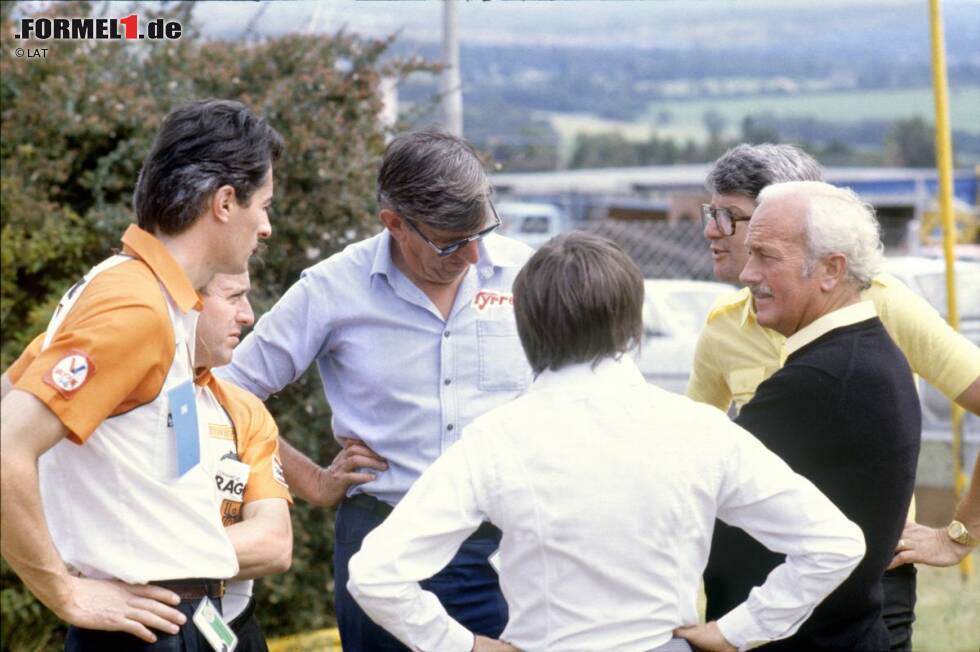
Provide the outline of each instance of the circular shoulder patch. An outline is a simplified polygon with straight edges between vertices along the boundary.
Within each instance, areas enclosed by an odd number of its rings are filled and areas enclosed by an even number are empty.
[[[85,384],[95,371],[94,367],[90,359],[83,351],[71,350],[54,365],[43,380],[53,387],[64,397],[68,398]]]

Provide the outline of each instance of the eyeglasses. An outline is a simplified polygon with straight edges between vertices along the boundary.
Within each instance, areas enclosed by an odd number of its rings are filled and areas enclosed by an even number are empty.
[[[489,205],[495,221],[495,223],[479,232],[457,241],[442,246],[438,245],[431,240],[417,227],[412,219],[402,216],[405,221],[436,253],[440,257],[448,256],[458,251],[465,246],[472,242],[481,240],[495,230],[501,225],[501,221],[495,210],[492,202],[488,200]]]
[[[708,204],[701,204],[702,225],[707,226],[709,220],[714,220],[716,226],[723,234],[729,236],[734,234],[736,229],[736,222],[749,221],[752,216],[738,216],[733,214],[729,209],[723,208],[716,208]]]

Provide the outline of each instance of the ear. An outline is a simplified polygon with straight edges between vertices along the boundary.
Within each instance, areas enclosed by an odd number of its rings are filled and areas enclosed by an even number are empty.
[[[382,209],[379,213],[379,218],[391,234],[396,241],[401,242],[407,237],[407,232],[408,228],[403,218],[397,213],[389,209]]]
[[[209,204],[212,212],[219,221],[226,223],[230,221],[233,207],[237,205],[237,200],[234,188],[230,185],[226,185],[219,187],[212,196]]]
[[[827,256],[821,261],[822,277],[820,280],[820,289],[826,292],[830,292],[844,282],[847,271],[847,259],[842,253],[832,253]]]

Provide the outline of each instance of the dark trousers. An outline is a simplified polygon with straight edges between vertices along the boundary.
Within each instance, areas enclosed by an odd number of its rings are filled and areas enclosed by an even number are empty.
[[[181,626],[177,634],[171,635],[152,630],[157,637],[156,643],[149,643],[127,633],[82,629],[71,625],[68,629],[65,641],[65,652],[91,652],[114,651],[137,652],[213,652],[211,646],[198,631],[192,620],[193,614],[201,600],[183,600],[176,608],[187,617],[185,624]],[[212,600],[220,612],[221,607],[220,600]]]
[[[474,536],[465,541],[456,555],[446,567],[430,579],[421,583],[422,588],[435,594],[451,616],[474,633],[494,638],[498,638],[507,623],[508,609],[500,590],[497,576],[487,559],[499,545],[499,538]],[[338,510],[335,528],[334,568],[336,616],[344,652],[367,652],[406,651],[406,647],[385,630],[374,623],[359,607],[347,590],[349,560],[359,550],[364,537],[385,519],[382,514],[345,500]]]
[[[912,648],[912,625],[915,619],[914,610],[916,599],[916,570],[913,564],[906,564],[885,573],[882,578],[883,598],[883,619],[888,630],[891,648],[892,652],[899,651],[910,652]]]
[[[255,616],[255,600],[253,596],[244,611],[228,623],[238,639],[238,644],[235,648],[236,652],[268,652],[268,648],[264,634]]]

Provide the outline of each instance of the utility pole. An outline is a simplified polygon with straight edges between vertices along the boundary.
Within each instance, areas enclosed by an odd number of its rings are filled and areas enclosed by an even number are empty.
[[[441,81],[441,87],[443,114],[446,130],[458,137],[463,137],[463,117],[461,79],[459,65],[459,52],[457,14],[457,0],[443,0],[443,59],[445,68],[442,72]]]

